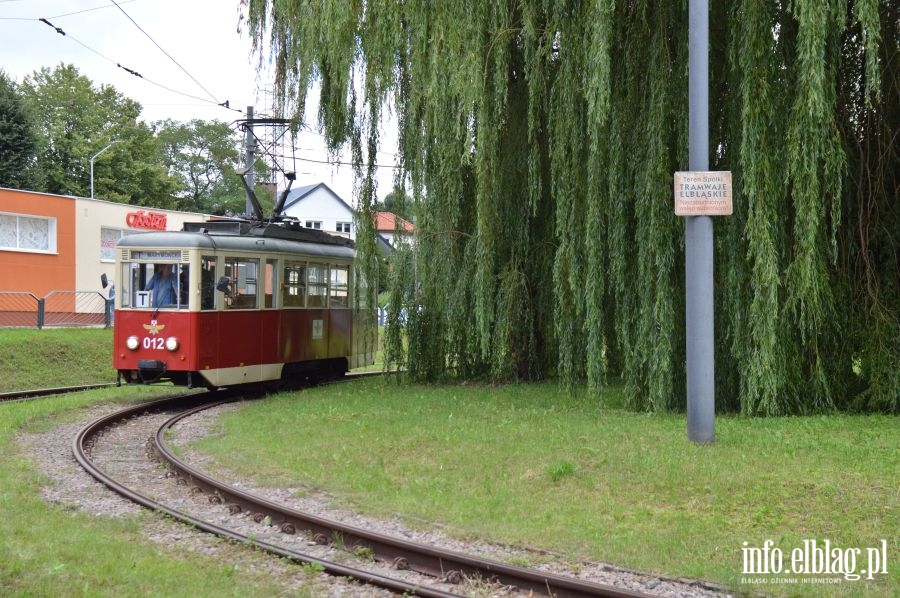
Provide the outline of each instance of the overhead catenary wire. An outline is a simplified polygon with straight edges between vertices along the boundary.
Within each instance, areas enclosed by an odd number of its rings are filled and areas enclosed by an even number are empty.
[[[54,19],[66,17],[105,9],[112,8],[112,5],[103,5],[95,7],[51,16],[46,19]],[[32,17],[0,17],[0,21],[12,20],[13,21],[29,21],[36,20]],[[0,4],[5,3],[23,1],[27,0],[0,0]],[[123,0],[120,4],[125,4],[137,1],[138,0]]]
[[[239,43],[211,54],[199,56],[181,49],[182,36],[169,38],[169,29],[162,29],[148,16],[121,0],[116,1],[163,47],[199,79],[208,89],[225,97],[231,93],[236,101],[228,107],[231,117],[211,107],[212,101],[159,51],[152,48],[144,35],[136,36],[133,24],[127,24],[119,9],[107,0],[80,3],[81,8],[105,3],[113,12],[94,11],[69,17],[59,12],[60,4],[45,5],[43,10],[26,9],[27,1],[17,12],[6,13],[11,17],[21,15],[37,22],[39,30],[19,22],[0,20],[0,28],[16,28],[42,47],[42,52],[34,52],[29,64],[25,60],[18,78],[40,76],[23,67],[31,66],[38,72],[46,64],[52,71],[54,63],[71,63],[95,81],[94,86],[113,85],[141,104],[143,115],[157,121],[173,118],[187,121],[195,117],[212,119],[218,117],[226,123],[242,117],[244,103],[235,99],[241,91],[223,87],[212,77],[219,74],[221,58],[234,56],[244,45]],[[281,140],[282,149],[277,146],[257,149],[258,157],[272,173],[265,175],[281,182],[283,171],[294,172],[305,180],[314,174],[327,181],[328,171],[337,172],[335,190],[347,186],[347,192],[338,191],[349,196],[351,155],[346,151],[335,154],[322,150],[317,153],[307,151],[292,157],[290,147],[319,147],[319,140],[325,137],[314,119],[306,119],[289,120],[296,128]],[[396,170],[385,170],[385,166],[394,163],[396,157],[380,153],[372,156],[381,166],[376,170],[379,177],[389,179]],[[285,115],[270,105],[267,110],[256,113],[260,119],[271,113],[274,119]],[[196,27],[196,18],[182,18],[177,11],[171,18]],[[306,133],[310,133],[309,143],[291,143],[290,136],[297,135],[301,141]],[[71,41],[50,37],[44,27],[54,31]],[[253,80],[239,88],[253,92]],[[209,31],[219,31],[218,18]],[[229,58],[229,65],[244,64]],[[127,75],[140,79],[141,83],[122,76]],[[242,76],[244,71],[235,69],[234,75]],[[284,154],[285,158],[273,158],[272,154]],[[246,103],[251,106],[254,102],[252,94]],[[37,17],[44,17],[49,23],[41,23]],[[256,85],[262,84],[258,70]],[[171,104],[185,107],[170,109]],[[341,162],[328,162],[334,158]],[[71,46],[72,41],[81,47]],[[185,106],[197,106],[193,110]]]
[[[318,137],[325,138],[324,134],[316,130],[312,125],[305,123],[300,123],[295,126],[299,129],[299,132],[304,132]],[[395,158],[399,158],[399,153],[380,149],[376,149],[376,153],[386,155]],[[258,113],[256,118],[278,118],[271,114],[267,113]],[[294,148],[295,150],[306,151],[320,151],[312,148]],[[386,165],[382,165],[379,167],[392,168],[392,166]],[[231,122],[232,127],[241,120]],[[298,133],[292,133],[295,135]]]
[[[348,166],[352,167],[357,165],[351,162],[341,161],[318,160],[310,158],[295,157],[296,161],[299,161],[334,166]],[[395,170],[401,168],[398,165],[382,164],[377,163],[373,165],[375,168],[390,169]],[[281,158],[287,158],[290,157],[282,154],[276,154],[272,157]],[[362,162],[361,166],[366,166],[366,164]]]
[[[208,94],[217,105],[221,105],[220,101],[208,90],[189,72],[163,48],[157,43],[155,39],[146,32],[115,0],[111,0],[112,3],[163,53],[204,91]]]
[[[28,20],[36,20],[47,25],[53,29],[59,34],[76,43],[105,60],[128,73],[164,90],[189,98],[197,100],[202,102],[211,103],[229,110],[237,112],[242,111],[230,108],[229,101],[219,102],[213,96],[212,100],[177,90],[157,82],[146,77],[134,69],[127,67],[103,54],[74,37],[61,28],[55,25],[47,18],[27,19]]]
[[[193,102],[208,104],[214,103],[239,114],[244,112],[233,108],[226,102],[215,102],[200,94],[186,92],[159,82],[153,77],[153,73],[147,70],[148,65],[132,64],[119,60],[134,60],[125,55],[120,58],[118,48],[113,45],[110,49],[91,43],[96,37],[85,37],[89,43],[82,42],[79,29],[81,22],[79,17],[75,17],[74,25],[72,20],[62,23],[58,19],[75,13],[54,14],[41,19],[34,17],[25,20],[39,21],[101,59],[100,63],[105,62],[167,92],[178,95]],[[274,172],[292,171],[297,172],[310,169],[303,166],[304,161],[310,167],[320,165],[336,169],[353,166],[348,156],[341,160],[329,160],[324,150],[317,156],[311,154],[304,148],[308,155],[315,156],[310,158],[287,154],[287,146],[292,144],[285,144],[284,149],[280,150],[273,147],[265,148],[260,148],[260,157],[271,163]],[[392,169],[384,172],[390,172],[398,168],[390,164],[396,160],[396,154],[382,150],[378,150],[378,156],[384,159],[375,167],[381,170],[386,169]],[[297,134],[308,133],[321,138],[325,136],[312,125],[305,123],[300,123],[297,131],[292,132],[292,136]],[[120,5],[125,5],[125,1],[119,0],[118,4],[108,4],[107,8],[117,8],[121,11]],[[136,15],[134,20],[144,25],[140,16]],[[149,64],[151,71],[159,69]],[[165,40],[159,41],[165,46]],[[139,91],[136,99],[140,98]],[[189,105],[185,102],[180,105]],[[98,9],[86,9],[93,11]],[[172,54],[177,57],[178,53]]]
[[[108,5],[103,5],[76,11],[65,13],[59,15],[55,15],[48,18],[60,18],[94,11],[99,10],[111,8],[111,6],[107,4]],[[129,4],[138,0],[122,0],[119,4]]]

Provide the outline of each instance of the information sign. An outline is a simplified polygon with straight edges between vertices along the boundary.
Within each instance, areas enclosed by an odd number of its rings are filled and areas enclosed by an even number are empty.
[[[683,171],[674,173],[674,184],[675,216],[698,216],[705,215],[714,216],[729,215],[733,214],[732,197],[732,173],[728,171]]]

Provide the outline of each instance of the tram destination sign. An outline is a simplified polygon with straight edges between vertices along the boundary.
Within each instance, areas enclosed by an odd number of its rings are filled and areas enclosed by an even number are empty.
[[[732,195],[732,173],[728,171],[680,171],[674,173],[674,204],[676,216],[699,216],[703,215],[716,216],[729,215],[733,214]]]

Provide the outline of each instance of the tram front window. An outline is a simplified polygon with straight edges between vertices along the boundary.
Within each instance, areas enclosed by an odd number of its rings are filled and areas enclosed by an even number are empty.
[[[124,263],[122,280],[128,281],[127,287],[123,289],[122,300],[122,307],[162,309],[188,309],[188,287],[189,269],[188,265],[165,263]]]

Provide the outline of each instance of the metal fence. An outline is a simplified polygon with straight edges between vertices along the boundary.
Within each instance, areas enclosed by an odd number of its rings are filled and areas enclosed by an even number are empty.
[[[101,326],[108,327],[112,324],[113,314],[112,300],[107,299],[102,293],[94,291],[75,291],[53,290],[41,299],[29,292],[16,292],[0,291],[0,327],[33,327],[42,328],[46,326]]]

